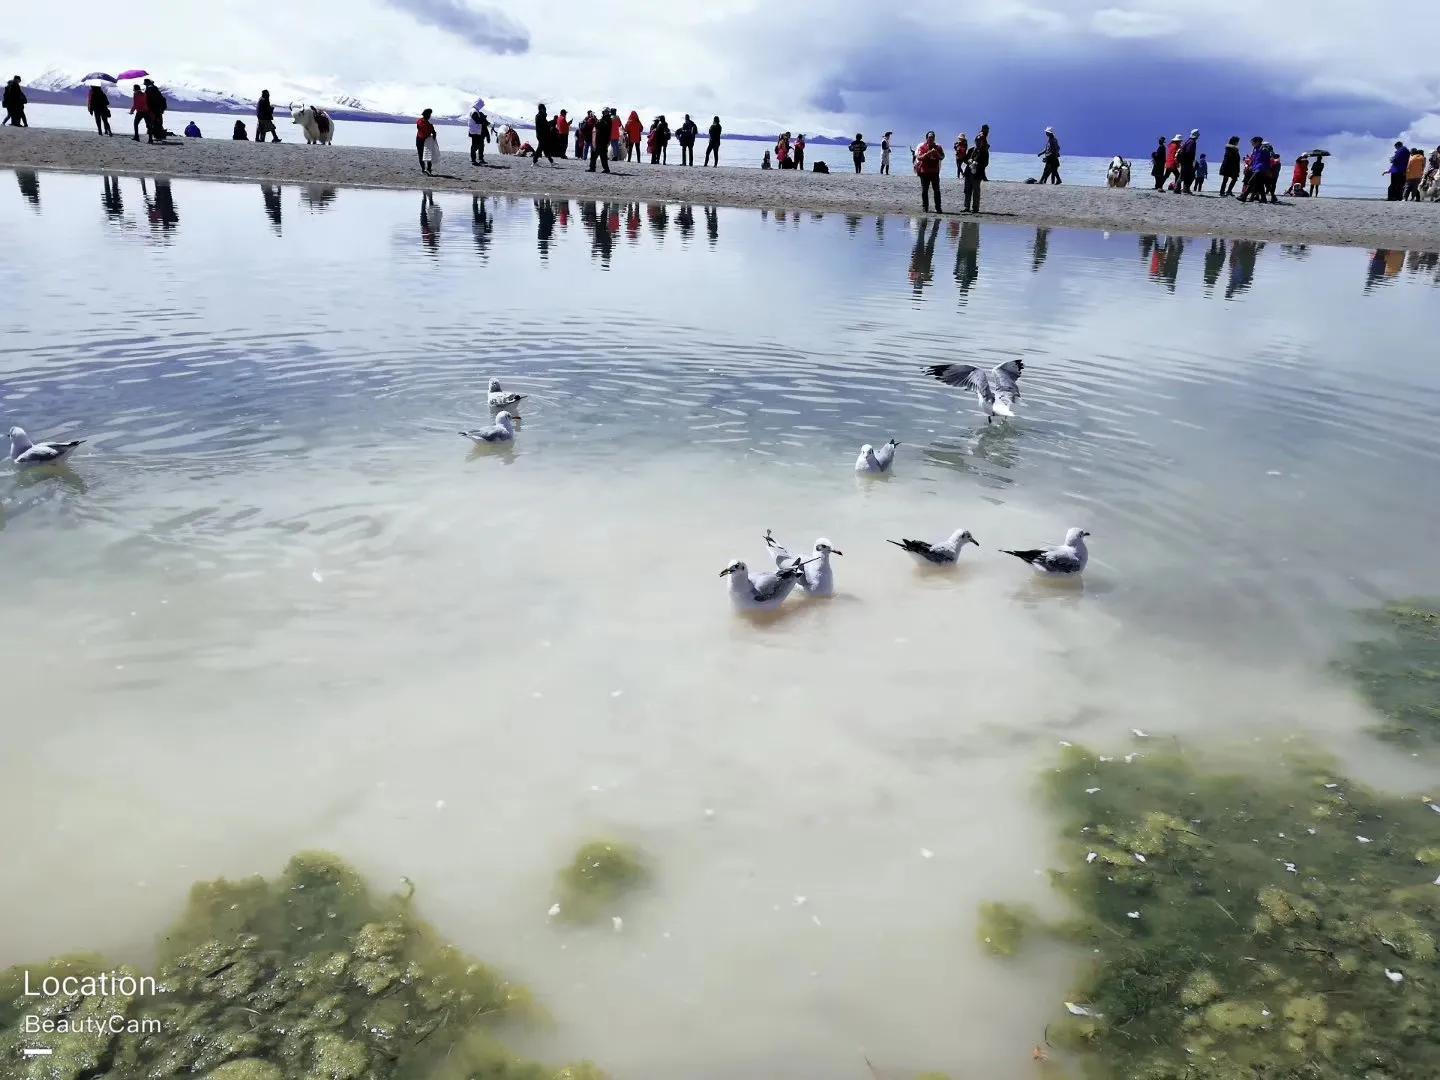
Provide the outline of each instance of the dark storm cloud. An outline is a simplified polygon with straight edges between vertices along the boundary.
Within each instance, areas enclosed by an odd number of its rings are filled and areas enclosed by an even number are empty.
[[[420,22],[456,36],[482,50],[504,54],[519,54],[529,52],[530,41],[527,29],[503,12],[472,7],[463,0],[384,0],[389,6],[407,13]]]

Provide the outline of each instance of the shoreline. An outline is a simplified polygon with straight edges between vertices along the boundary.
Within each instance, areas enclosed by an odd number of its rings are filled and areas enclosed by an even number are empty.
[[[532,166],[527,158],[502,156],[490,146],[485,169],[470,166],[467,148],[442,150],[435,177],[422,176],[412,151],[358,146],[311,146],[291,140],[280,144],[184,139],[154,147],[118,133],[112,139],[70,130],[0,128],[0,167],[101,174],[110,172],[236,182],[269,182],[495,195],[533,195],[628,202],[655,201],[752,208],[920,216],[919,185],[906,161],[893,175],[840,173],[823,174],[611,162],[612,174],[590,173],[571,158]],[[1392,203],[1379,199],[1330,198],[1283,200],[1279,205],[1250,205],[1212,195],[1183,196],[1136,187],[1121,190],[1079,185],[1045,186],[993,181],[983,185],[980,220],[1010,224],[1348,246],[1440,250],[1440,203]],[[941,178],[947,217],[971,217],[955,213],[964,202],[958,179]]]

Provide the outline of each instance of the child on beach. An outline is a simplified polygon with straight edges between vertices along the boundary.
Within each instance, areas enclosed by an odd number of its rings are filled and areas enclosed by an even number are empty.
[[[1206,153],[1200,153],[1195,166],[1193,190],[1197,193],[1202,192],[1206,178],[1208,177],[1208,163]]]

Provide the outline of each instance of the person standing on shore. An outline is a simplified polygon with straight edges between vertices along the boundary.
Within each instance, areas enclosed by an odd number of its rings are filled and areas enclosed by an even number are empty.
[[[1037,155],[1044,160],[1044,168],[1038,183],[1043,184],[1047,183],[1056,184],[1062,183],[1059,175],[1060,153],[1060,147],[1052,127],[1047,127],[1045,131],[1046,145],[1045,149]]]
[[[625,159],[628,164],[632,155],[637,164],[641,162],[641,149],[645,131],[637,111],[632,110],[625,124],[624,128],[627,146]]]
[[[593,141],[597,120],[593,110],[587,112],[586,116],[581,120],[576,129],[575,154],[577,160],[583,163],[591,159],[590,151]],[[559,133],[559,121],[557,117],[557,141],[563,145],[563,138]]]
[[[678,138],[681,149],[681,164],[693,167],[693,151],[695,142],[698,137],[698,126],[687,112],[678,130]]]
[[[549,119],[545,105],[542,103],[538,105],[534,123],[535,127],[535,145],[531,155],[532,165],[537,165],[543,153],[553,168],[554,162],[552,147],[555,137],[555,130]]]
[[[963,179],[963,168],[968,155],[969,146],[967,133],[961,131],[953,142],[957,173],[957,179]]]
[[[980,210],[980,186],[983,179],[983,170],[980,164],[980,150],[977,137],[977,145],[969,148],[963,169],[964,197],[964,212],[978,214]]]
[[[1264,150],[1265,143],[1262,137],[1256,136],[1251,139],[1252,150],[1246,161],[1244,184],[1238,202],[1252,201],[1258,195],[1260,201],[1264,202],[1265,178],[1269,170],[1269,159]]]
[[[1233,196],[1233,191],[1241,169],[1240,161],[1239,136],[1232,136],[1226,146],[1219,171],[1221,182],[1219,192],[1221,197]]]
[[[1421,201],[1420,185],[1424,177],[1426,165],[1426,158],[1424,152],[1417,147],[1411,149],[1407,165],[1405,195],[1405,201]]]
[[[1199,154],[1195,167],[1194,178],[1194,192],[1199,193],[1203,192],[1204,183],[1208,177],[1208,163],[1205,152]]]
[[[658,119],[657,140],[661,164],[668,164],[668,145],[672,137],[672,131],[665,116],[661,114]]]
[[[1152,176],[1154,180],[1154,191],[1161,191],[1163,187],[1163,178],[1165,174],[1166,142],[1163,136],[1157,138],[1157,147],[1152,153]]]
[[[485,162],[485,146],[491,136],[491,129],[486,115],[483,111],[483,100],[477,99],[469,117],[468,132],[470,140],[470,154],[472,166],[483,166]]]
[[[988,123],[982,125],[979,133],[976,138],[974,148],[977,152],[977,160],[979,164],[979,182],[988,182],[988,167],[990,159],[990,127]],[[976,197],[978,207],[978,191]]]
[[[609,153],[608,141],[602,135],[610,131],[612,117],[609,108],[603,108],[600,116],[592,124],[591,150],[588,171],[595,172],[597,161],[603,168],[603,172],[609,174],[610,170],[608,161]]]
[[[940,178],[941,164],[945,155],[943,149],[937,145],[935,131],[928,131],[924,143],[918,148],[915,166],[915,170],[921,181],[922,207],[925,213],[929,213],[929,196],[932,189],[934,194],[935,210],[937,214],[943,213],[941,202]]]
[[[1317,156],[1311,166],[1309,176],[1309,186],[1310,196],[1313,198],[1318,196],[1322,181],[1322,175],[1325,165],[1324,156]]]
[[[146,78],[144,82],[147,107],[147,123],[149,130],[149,139],[150,143],[163,142],[168,135],[164,125],[164,114],[167,108],[167,102],[163,93],[151,79]]]
[[[886,131],[882,137],[881,148],[881,159],[879,171],[881,175],[891,175],[891,154],[892,150],[891,143],[892,131]]]
[[[1196,158],[1198,147],[1199,129],[1193,129],[1188,138],[1184,140],[1178,152],[1179,178],[1182,193],[1191,193],[1194,180]]]
[[[708,143],[702,167],[710,165],[713,157],[714,166],[719,168],[720,144],[723,129],[719,118],[717,114],[713,119],[708,131]]]
[[[608,109],[611,117],[611,125],[609,134],[610,140],[610,159],[618,162],[622,155],[622,146],[623,126],[619,117],[617,107],[612,106]]]
[[[1278,204],[1277,190],[1278,183],[1283,163],[1281,157],[1271,143],[1265,142],[1264,148],[1268,154],[1270,165],[1266,185],[1266,191],[1272,204]]]
[[[148,103],[144,91],[140,85],[135,84],[132,91],[132,105],[129,111],[134,118],[133,123],[133,141],[139,141],[139,129],[142,123],[146,125],[148,133]]]
[[[111,110],[108,95],[103,87],[98,85],[92,85],[88,91],[87,109],[93,117],[97,130],[97,135],[108,136],[113,135],[110,125]]]
[[[569,133],[571,125],[567,110],[562,108],[556,115],[551,125],[550,152],[563,158],[567,156]]]
[[[264,143],[266,134],[271,135],[271,141],[280,142],[274,121],[274,107],[270,98],[270,93],[268,89],[263,89],[256,107],[256,124],[255,141]]]
[[[1395,149],[1389,167],[1383,175],[1388,175],[1387,201],[1401,201],[1404,193],[1405,175],[1408,167],[1409,153],[1403,142],[1397,140],[1394,145]]]
[[[426,107],[416,122],[417,131],[416,140],[417,153],[422,173],[426,175],[433,175],[434,162],[438,155],[438,135],[431,119],[433,110]]]
[[[800,133],[795,141],[793,149],[794,166],[797,171],[803,171],[804,166],[806,141],[804,134]]]
[[[5,110],[7,121],[14,127],[28,127],[28,120],[25,114],[25,107],[28,101],[21,85],[21,79],[20,75],[15,75],[6,85],[3,94],[3,106]]]
[[[862,172],[867,146],[863,139],[863,134],[857,132],[856,137],[849,146],[853,161],[855,174]]]
[[[1167,145],[1165,151],[1165,167],[1161,182],[1162,189],[1164,188],[1166,179],[1172,181],[1171,191],[1178,192],[1180,179],[1179,162],[1180,149],[1183,141],[1180,135],[1176,134]]]

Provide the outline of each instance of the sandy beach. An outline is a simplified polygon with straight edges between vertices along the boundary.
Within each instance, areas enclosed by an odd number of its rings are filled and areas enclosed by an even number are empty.
[[[919,184],[904,161],[893,175],[835,173],[829,174],[612,163],[612,174],[592,174],[572,159],[534,166],[528,158],[504,157],[492,148],[485,168],[471,166],[464,134],[448,133],[434,177],[421,177],[415,156],[407,151],[357,146],[310,146],[292,140],[280,144],[178,139],[160,146],[72,131],[0,128],[0,166],[99,173],[150,174],[234,181],[264,180],[310,184],[616,199],[765,208],[795,208],[873,214],[919,212]],[[1144,187],[1121,190],[1072,185],[1049,186],[997,182],[985,184],[981,218],[1009,223],[1371,247],[1440,249],[1440,204],[1333,198],[1282,200],[1279,205],[1249,205],[1211,195],[1189,197],[1149,191],[1147,174]],[[963,201],[958,180],[941,180],[947,215],[958,211]]]

